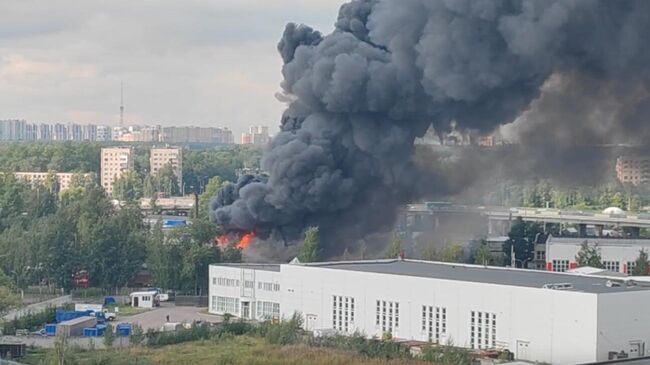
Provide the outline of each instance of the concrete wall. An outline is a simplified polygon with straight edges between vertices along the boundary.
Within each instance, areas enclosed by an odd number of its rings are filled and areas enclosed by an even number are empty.
[[[598,296],[598,359],[606,359],[610,351],[620,352],[622,350],[632,356],[642,356],[650,354],[650,312],[650,292],[644,291],[625,293],[612,293]],[[640,344],[641,350],[640,352],[636,344]]]
[[[300,266],[282,265],[282,313],[285,318],[297,311],[305,316],[307,329],[323,329],[332,328],[332,295],[355,297],[355,329],[369,336],[382,336],[382,330],[376,324],[376,300],[400,302],[400,317],[399,326],[393,333],[393,337],[426,341],[428,334],[422,331],[422,318],[421,309],[423,305],[445,307],[447,311],[447,332],[439,342],[451,341],[457,345],[470,347],[470,311],[494,312],[497,316],[496,347],[506,348],[516,354],[519,345],[527,344],[527,356],[522,349],[519,357],[556,364],[571,364],[598,360],[596,356],[596,322],[597,314],[597,295],[577,292],[495,285],[359,272]]]
[[[626,273],[628,262],[634,262],[638,257],[641,249],[648,251],[648,246],[629,244],[622,240],[618,240],[621,241],[614,244],[600,244],[597,246],[601,255],[602,261],[614,261],[619,262],[619,268],[618,272],[622,273]],[[547,265],[554,260],[567,260],[575,265],[577,253],[580,251],[580,243],[573,244],[565,243],[548,243],[546,249],[546,257]],[[594,247],[591,243],[589,247]]]

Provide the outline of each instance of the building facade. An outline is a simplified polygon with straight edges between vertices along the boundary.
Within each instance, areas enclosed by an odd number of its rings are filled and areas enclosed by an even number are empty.
[[[198,127],[189,126],[187,127],[163,127],[160,134],[160,142],[175,144],[189,143],[232,144],[234,141],[232,132],[228,128]]]
[[[581,249],[581,247],[585,242],[590,247],[596,248],[601,256],[603,268],[612,272],[621,273],[630,275],[635,266],[641,250],[650,253],[650,239],[609,238],[603,237],[573,238],[549,236],[546,243],[546,269],[550,271],[563,272],[568,270],[578,268],[576,257]]]
[[[38,184],[42,183],[52,174],[56,177],[59,188],[59,191],[64,191],[70,188],[73,178],[77,173],[66,173],[44,172],[16,172],[15,176],[23,180],[32,184]],[[86,178],[90,177],[90,173],[83,173],[80,175]]]
[[[163,167],[167,165],[171,166],[177,179],[179,185],[179,189],[182,191],[183,184],[182,177],[182,148],[169,147],[167,148],[152,148],[150,151],[150,174],[154,175]]]
[[[269,130],[267,126],[251,126],[248,132],[242,133],[241,140],[241,144],[245,144],[264,145],[269,144],[270,140]]]
[[[101,185],[108,194],[112,194],[115,180],[121,177],[123,173],[134,168],[134,150],[130,147],[117,147],[113,148],[101,148],[101,173],[100,181]]]
[[[636,185],[647,183],[650,179],[650,156],[621,156],[617,158],[616,165],[616,171],[617,179],[622,183],[628,183]]]
[[[269,265],[210,265],[210,312],[217,314],[229,313],[247,319],[288,318],[297,311],[302,314],[306,331],[333,330],[343,334],[362,333],[369,337],[380,337],[389,332],[394,338],[444,344],[449,342],[475,350],[486,349],[510,350],[518,359],[559,364],[570,364],[607,360],[611,354],[624,352],[632,357],[644,355],[650,335],[646,328],[650,318],[646,303],[650,298],[650,287],[632,283],[613,283],[605,278],[549,272],[396,259],[372,261]]]

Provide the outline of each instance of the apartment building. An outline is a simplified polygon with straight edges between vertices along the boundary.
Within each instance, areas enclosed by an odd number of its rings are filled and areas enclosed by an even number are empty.
[[[130,147],[116,147],[114,148],[102,148],[101,153],[101,176],[100,181],[101,185],[108,194],[112,194],[114,182],[125,172],[134,168],[134,150]]]
[[[67,173],[45,172],[16,172],[15,175],[16,177],[25,181],[32,184],[38,184],[43,183],[47,179],[50,174],[52,174],[56,177],[59,187],[59,191],[64,191],[70,188],[72,182],[73,176],[77,173]],[[86,178],[90,177],[90,173],[85,173],[81,174]]]
[[[251,126],[248,132],[242,133],[241,140],[241,144],[265,145],[269,143],[270,139],[269,130],[267,126]]]
[[[178,180],[179,186],[182,190],[182,148],[168,147],[166,148],[152,148],[150,152],[150,174],[155,175],[163,166],[170,164]]]
[[[616,165],[616,174],[619,181],[623,183],[629,183],[635,185],[646,183],[650,180],[650,156],[621,156],[617,158]]]
[[[161,142],[173,144],[190,143],[205,143],[228,144],[233,144],[234,140],[232,132],[228,128],[198,127],[189,126],[187,127],[163,127],[159,138]]]

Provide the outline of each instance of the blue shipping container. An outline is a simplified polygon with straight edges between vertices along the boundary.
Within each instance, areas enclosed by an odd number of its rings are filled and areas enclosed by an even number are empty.
[[[102,325],[100,324],[95,327],[84,328],[84,334],[83,332],[84,337],[96,337],[103,336],[106,329],[106,325]]]
[[[55,312],[55,319],[57,323],[59,323],[81,317],[88,316],[92,316],[94,311],[66,311],[58,308]],[[102,312],[94,312],[95,317],[97,318],[98,322],[103,323],[105,322],[105,314]]]
[[[46,324],[45,327],[45,334],[48,336],[52,336],[56,335],[56,329],[57,325],[55,324]]]
[[[118,324],[116,328],[117,335],[120,336],[126,337],[130,335],[131,331],[131,324],[129,323],[120,323],[122,324]]]

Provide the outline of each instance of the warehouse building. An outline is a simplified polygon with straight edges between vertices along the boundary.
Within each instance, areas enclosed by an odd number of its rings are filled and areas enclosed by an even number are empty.
[[[589,247],[597,249],[601,256],[602,264],[605,269],[616,273],[631,274],[641,250],[650,253],[650,239],[636,239],[604,237],[575,238],[565,237],[557,237],[549,236],[546,243],[546,268],[548,271],[563,272],[577,268],[576,257],[580,250],[582,245],[586,242]]]
[[[210,265],[210,312],[217,314],[229,313],[242,318],[259,320],[287,318],[296,312],[302,313],[306,330],[332,330],[350,334],[358,331],[370,337],[379,337],[388,332],[396,339],[450,343],[467,348],[509,350],[519,359],[557,364],[570,364],[606,360],[614,354],[624,353],[631,357],[643,356],[650,337],[647,327],[650,322],[650,288],[635,282],[613,282],[605,278],[539,271],[396,259],[386,260],[305,264],[257,265],[252,264]]]

